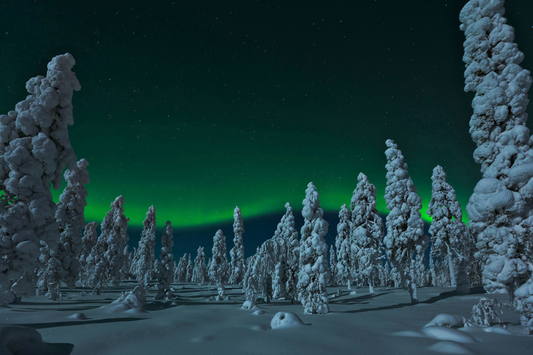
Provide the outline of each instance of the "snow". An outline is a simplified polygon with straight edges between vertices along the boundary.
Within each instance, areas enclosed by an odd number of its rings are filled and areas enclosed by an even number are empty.
[[[323,315],[305,314],[302,304],[278,300],[256,306],[248,310],[241,309],[245,296],[238,285],[226,285],[226,291],[232,301],[208,301],[209,297],[218,295],[216,288],[194,283],[172,283],[177,298],[171,300],[152,301],[158,290],[150,289],[143,312],[129,309],[115,302],[123,291],[132,291],[137,282],[125,282],[103,290],[101,295],[92,295],[89,288],[79,287],[73,290],[63,289],[63,300],[55,302],[47,300],[44,296],[33,297],[0,309],[0,324],[26,326],[20,332],[34,338],[36,330],[42,336],[42,340],[51,346],[58,343],[74,345],[71,355],[152,355],[177,353],[190,355],[203,354],[294,354],[298,355],[321,354],[413,354],[430,355],[440,351],[450,354],[462,354],[501,355],[512,349],[517,354],[531,354],[532,339],[519,324],[519,314],[508,311],[503,314],[501,319],[509,328],[475,326],[453,329],[433,326],[430,335],[423,333],[423,326],[442,313],[469,317],[472,306],[477,303],[481,295],[472,288],[470,296],[454,296],[452,287],[428,287],[419,289],[420,305],[410,306],[408,293],[401,289],[375,287],[375,294],[369,295],[367,287],[357,287],[357,295],[344,294],[329,301],[330,313]],[[274,329],[272,324],[275,318],[274,325],[294,321],[294,326]],[[328,293],[333,294],[347,286],[328,287]],[[508,295],[489,295],[503,302],[508,300]],[[87,318],[69,318],[76,312],[83,313]],[[457,339],[468,339],[468,335],[476,342],[460,343]],[[284,319],[279,319],[279,314],[285,314]],[[6,343],[0,335],[0,344]],[[500,334],[505,330],[512,335]],[[259,310],[265,314],[254,315]]]
[[[426,323],[425,327],[434,326],[441,326],[448,327],[463,326],[467,321],[465,317],[459,315],[439,314],[431,321],[427,324]]]

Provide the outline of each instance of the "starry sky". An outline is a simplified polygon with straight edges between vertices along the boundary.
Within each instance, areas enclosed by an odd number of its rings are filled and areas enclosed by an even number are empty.
[[[378,211],[385,213],[385,139],[394,139],[402,151],[423,204],[422,217],[429,222],[425,211],[430,198],[432,169],[441,164],[464,209],[481,174],[472,157],[475,147],[468,132],[473,94],[463,92],[463,33],[459,29],[459,13],[465,0],[257,1],[137,1],[8,0],[0,2],[1,50],[0,112],[6,113],[27,95],[24,82],[37,75],[46,75],[46,65],[53,56],[69,52],[76,58],[75,71],[82,88],[73,98],[75,124],[68,131],[77,157],[89,160],[90,182],[86,221],[101,221],[115,197],[123,194],[131,228],[139,228],[150,205],[155,205],[158,221],[171,220],[175,228],[212,228],[211,239],[219,225],[229,226],[225,236],[232,236],[233,209],[238,205],[245,221],[275,215],[275,222],[283,215],[285,202],[289,202],[299,214],[307,183],[312,181],[320,194],[320,204],[334,220],[342,204],[349,204],[360,171],[377,187]],[[507,0],[506,17],[516,31],[515,41],[526,55],[522,67],[533,70],[533,1]],[[263,231],[269,238],[274,230]]]

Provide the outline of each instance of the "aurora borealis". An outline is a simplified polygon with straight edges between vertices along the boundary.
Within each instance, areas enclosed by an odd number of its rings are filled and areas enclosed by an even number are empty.
[[[190,227],[232,222],[234,206],[240,206],[246,227],[246,218],[278,213],[281,218],[287,201],[299,212],[308,181],[316,184],[322,208],[334,215],[343,203],[349,204],[360,171],[377,187],[379,212],[385,213],[385,139],[393,139],[403,152],[411,176],[422,198],[424,219],[431,192],[431,172],[436,165],[442,165],[461,203],[466,222],[465,206],[481,174],[471,155],[475,147],[468,132],[473,94],[463,92],[463,34],[459,29],[459,12],[466,1],[382,0],[285,2],[281,1],[100,1],[37,1],[21,0],[0,2],[2,84],[0,99],[0,111],[5,114],[27,95],[23,84],[32,77],[46,74],[46,63],[56,55],[70,52],[77,61],[73,69],[83,88],[73,96],[75,124],[68,129],[77,159],[86,158],[90,164],[86,221],[101,221],[115,197],[123,194],[130,225],[139,228],[150,205],[155,205],[158,221],[171,220],[175,227]],[[533,1],[506,0],[506,18],[515,31],[518,48],[525,53],[524,68],[533,70]]]

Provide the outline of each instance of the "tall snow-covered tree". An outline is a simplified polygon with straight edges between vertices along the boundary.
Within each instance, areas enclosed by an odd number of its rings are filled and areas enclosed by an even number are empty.
[[[85,227],[84,233],[82,238],[82,242],[81,251],[79,255],[78,260],[80,264],[80,279],[84,285],[87,280],[88,275],[87,271],[87,260],[90,254],[92,249],[96,244],[98,238],[96,230],[98,223],[96,222],[89,222]]]
[[[233,241],[235,246],[230,250],[231,264],[231,272],[230,277],[228,282],[231,284],[240,284],[244,276],[244,263],[245,265],[244,255],[243,240],[242,236],[245,231],[243,225],[242,215],[239,207],[237,206],[234,211],[234,221],[233,225],[234,237]]]
[[[224,281],[226,270],[227,264],[227,257],[226,238],[221,230],[219,229],[213,238],[212,256],[208,271],[209,278],[215,282],[217,286],[218,293],[217,300],[223,300],[227,299],[224,286]]]
[[[513,303],[514,291],[519,288],[523,291],[529,288],[520,288],[532,277],[533,267],[533,198],[533,140],[526,125],[527,118],[528,92],[532,82],[531,73],[519,65],[525,57],[514,42],[514,29],[506,23],[504,0],[470,0],[460,12],[461,29],[465,34],[463,59],[466,65],[465,75],[465,90],[476,93],[472,103],[473,111],[470,121],[470,133],[477,147],[474,153],[474,160],[480,164],[483,177],[476,186],[467,206],[471,229],[477,237],[477,258],[483,262],[483,288],[490,293],[509,293]]]
[[[284,258],[276,263],[272,285],[273,289],[272,296],[274,299],[279,299],[287,297],[286,288],[286,274],[287,264]]]
[[[262,293],[262,298],[267,302],[269,302],[272,295],[272,275],[275,271],[274,244],[277,242],[273,239],[268,239],[260,246],[257,257],[255,257],[253,265],[250,265],[253,283],[254,291]]]
[[[47,77],[37,76],[26,82],[26,89],[30,95],[16,105],[15,110],[0,116],[0,189],[4,194],[0,203],[0,219],[3,223],[0,232],[2,243],[0,270],[0,302],[6,303],[23,296],[28,297],[35,294],[34,269],[38,264],[34,254],[41,244],[45,246],[41,250],[41,254],[46,253],[46,262],[50,261],[53,265],[57,265],[57,247],[60,234],[55,217],[56,207],[50,192],[50,184],[55,189],[59,189],[62,181],[62,172],[67,167],[74,169],[76,165],[76,157],[69,141],[68,126],[73,124],[72,105],[73,90],[77,91],[81,88],[78,80],[71,69],[75,63],[74,58],[68,53],[53,58],[48,64]],[[16,217],[22,221],[16,222]]]
[[[191,254],[189,252],[188,256],[188,260],[186,272],[186,282],[190,282],[192,281],[193,269],[193,262],[191,258]]]
[[[173,246],[173,228],[170,221],[166,221],[165,229],[161,238],[161,247],[159,267],[156,269],[158,282],[158,294],[156,295],[156,299],[162,299],[164,298],[169,299],[171,295],[170,285],[174,277],[174,262],[173,260],[174,256],[172,252]]]
[[[339,222],[337,226],[337,234],[335,242],[335,246],[337,253],[337,257],[338,261],[336,265],[336,282],[340,285],[346,285],[348,280],[350,279],[350,269],[351,265],[350,261],[351,257],[350,252],[350,236],[351,230],[350,211],[345,204],[341,206],[339,214]]]
[[[386,144],[388,148],[385,153],[387,160],[386,168],[387,172],[386,176],[387,182],[385,198],[389,212],[386,219],[387,233],[384,239],[388,259],[393,264],[400,274],[401,280],[401,287],[408,287],[412,304],[418,303],[417,290],[417,282],[413,268],[415,252],[420,253],[424,250],[419,240],[423,235],[423,222],[420,211],[422,207],[420,198],[407,170],[407,165],[401,152],[393,140],[387,140]]]
[[[204,247],[200,246],[197,251],[197,255],[194,262],[194,267],[193,271],[192,282],[199,283],[203,284],[206,280],[207,276],[207,271],[205,259],[206,259],[206,256],[204,252]]]
[[[57,222],[59,227],[60,236],[58,248],[58,258],[61,263],[65,273],[63,280],[69,288],[74,288],[76,282],[79,278],[80,266],[79,262],[77,258],[80,254],[82,250],[82,230],[85,226],[84,209],[87,204],[86,199],[88,195],[85,185],[90,182],[89,175],[87,169],[88,163],[86,159],[81,159],[74,168],[66,170],[64,175],[67,185],[60,197],[55,216]]]
[[[334,245],[331,245],[329,249],[330,249],[330,268],[331,276],[329,280],[329,285],[332,286],[337,286],[338,275],[337,264],[336,255]]]
[[[257,258],[258,258],[260,249],[258,246],[256,249],[256,253],[246,259],[246,263],[247,267],[243,280],[243,288],[242,290],[246,297],[246,300],[251,301],[255,301],[254,298],[256,290],[256,284],[257,278],[255,275],[255,270],[254,266]]]
[[[140,286],[141,284],[147,292],[149,288],[149,285],[155,262],[155,249],[156,227],[156,213],[155,208],[152,204],[147,212],[145,220],[143,222],[143,229],[133,264],[134,274]]]
[[[450,286],[454,287],[458,286],[456,280],[456,274],[460,261],[466,262],[470,255],[465,253],[465,248],[466,230],[466,226],[462,221],[462,213],[460,205],[456,198],[455,190],[446,181],[446,174],[441,166],[437,165],[433,170],[432,181],[432,197],[428,207],[427,214],[432,217],[432,221],[429,231],[431,235],[431,257],[433,260],[434,267],[432,276],[438,280],[443,279],[450,280],[450,284],[445,286]],[[461,287],[461,293],[469,291],[463,283]],[[448,275],[444,278],[438,274],[447,273]],[[466,268],[464,264],[461,269],[466,274]]]
[[[380,248],[384,233],[383,222],[376,208],[376,189],[374,185],[369,182],[366,174],[360,173],[358,176],[358,183],[351,200],[352,220],[351,227],[352,251],[351,255],[357,262],[357,267],[356,272],[359,276],[359,279],[363,281],[368,285],[371,292],[373,291],[373,281],[377,277],[381,254]]]
[[[174,276],[175,282],[184,282],[186,281],[187,263],[187,253],[186,253],[179,259],[177,267],[174,271]]]
[[[299,273],[297,288],[298,293],[306,314],[325,314],[329,312],[326,284],[331,275],[330,271],[327,264],[327,245],[324,238],[328,230],[328,222],[323,219],[323,209],[320,208],[318,199],[319,195],[314,185],[311,181],[307,186],[306,193],[306,197],[303,201],[303,206],[302,214],[304,218],[304,224],[301,229]]]
[[[101,289],[107,285],[107,271],[109,267],[105,254],[108,248],[107,238],[101,233],[97,240],[97,242],[92,249],[86,260],[86,266],[87,284],[93,288],[93,293],[98,295],[101,294]]]

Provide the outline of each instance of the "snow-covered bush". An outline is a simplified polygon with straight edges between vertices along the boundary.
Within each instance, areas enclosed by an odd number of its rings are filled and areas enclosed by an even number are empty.
[[[325,314],[329,312],[326,284],[331,275],[330,271],[327,264],[327,245],[324,238],[328,230],[328,222],[323,219],[323,209],[320,208],[318,199],[319,195],[314,185],[311,181],[307,186],[306,193],[306,197],[303,201],[303,206],[302,215],[304,218],[304,224],[301,229],[300,256],[298,282],[297,286],[299,297],[304,307],[304,313],[309,314]]]
[[[503,314],[502,308],[502,304],[498,301],[494,299],[481,298],[477,304],[473,306],[472,311],[472,316],[470,320],[472,323],[480,325],[490,326],[490,320],[497,320],[500,324],[501,321],[497,314],[497,310],[499,309],[501,314]]]
[[[395,267],[401,278],[401,287],[407,287],[411,296],[411,303],[418,304],[417,291],[417,280],[412,269],[414,254],[423,252],[423,245],[418,241],[423,235],[424,224],[420,214],[421,200],[407,170],[407,165],[401,152],[393,140],[387,140],[386,144],[388,148],[385,153],[387,159],[386,170],[387,185],[385,192],[385,198],[389,212],[386,219],[387,233],[384,239],[388,259]]]
[[[233,225],[234,237],[233,241],[235,246],[230,250],[231,264],[230,268],[231,272],[228,283],[232,284],[240,284],[244,276],[244,255],[243,240],[242,235],[245,231],[243,225],[243,223],[241,211],[237,205],[234,211],[234,221]]]

